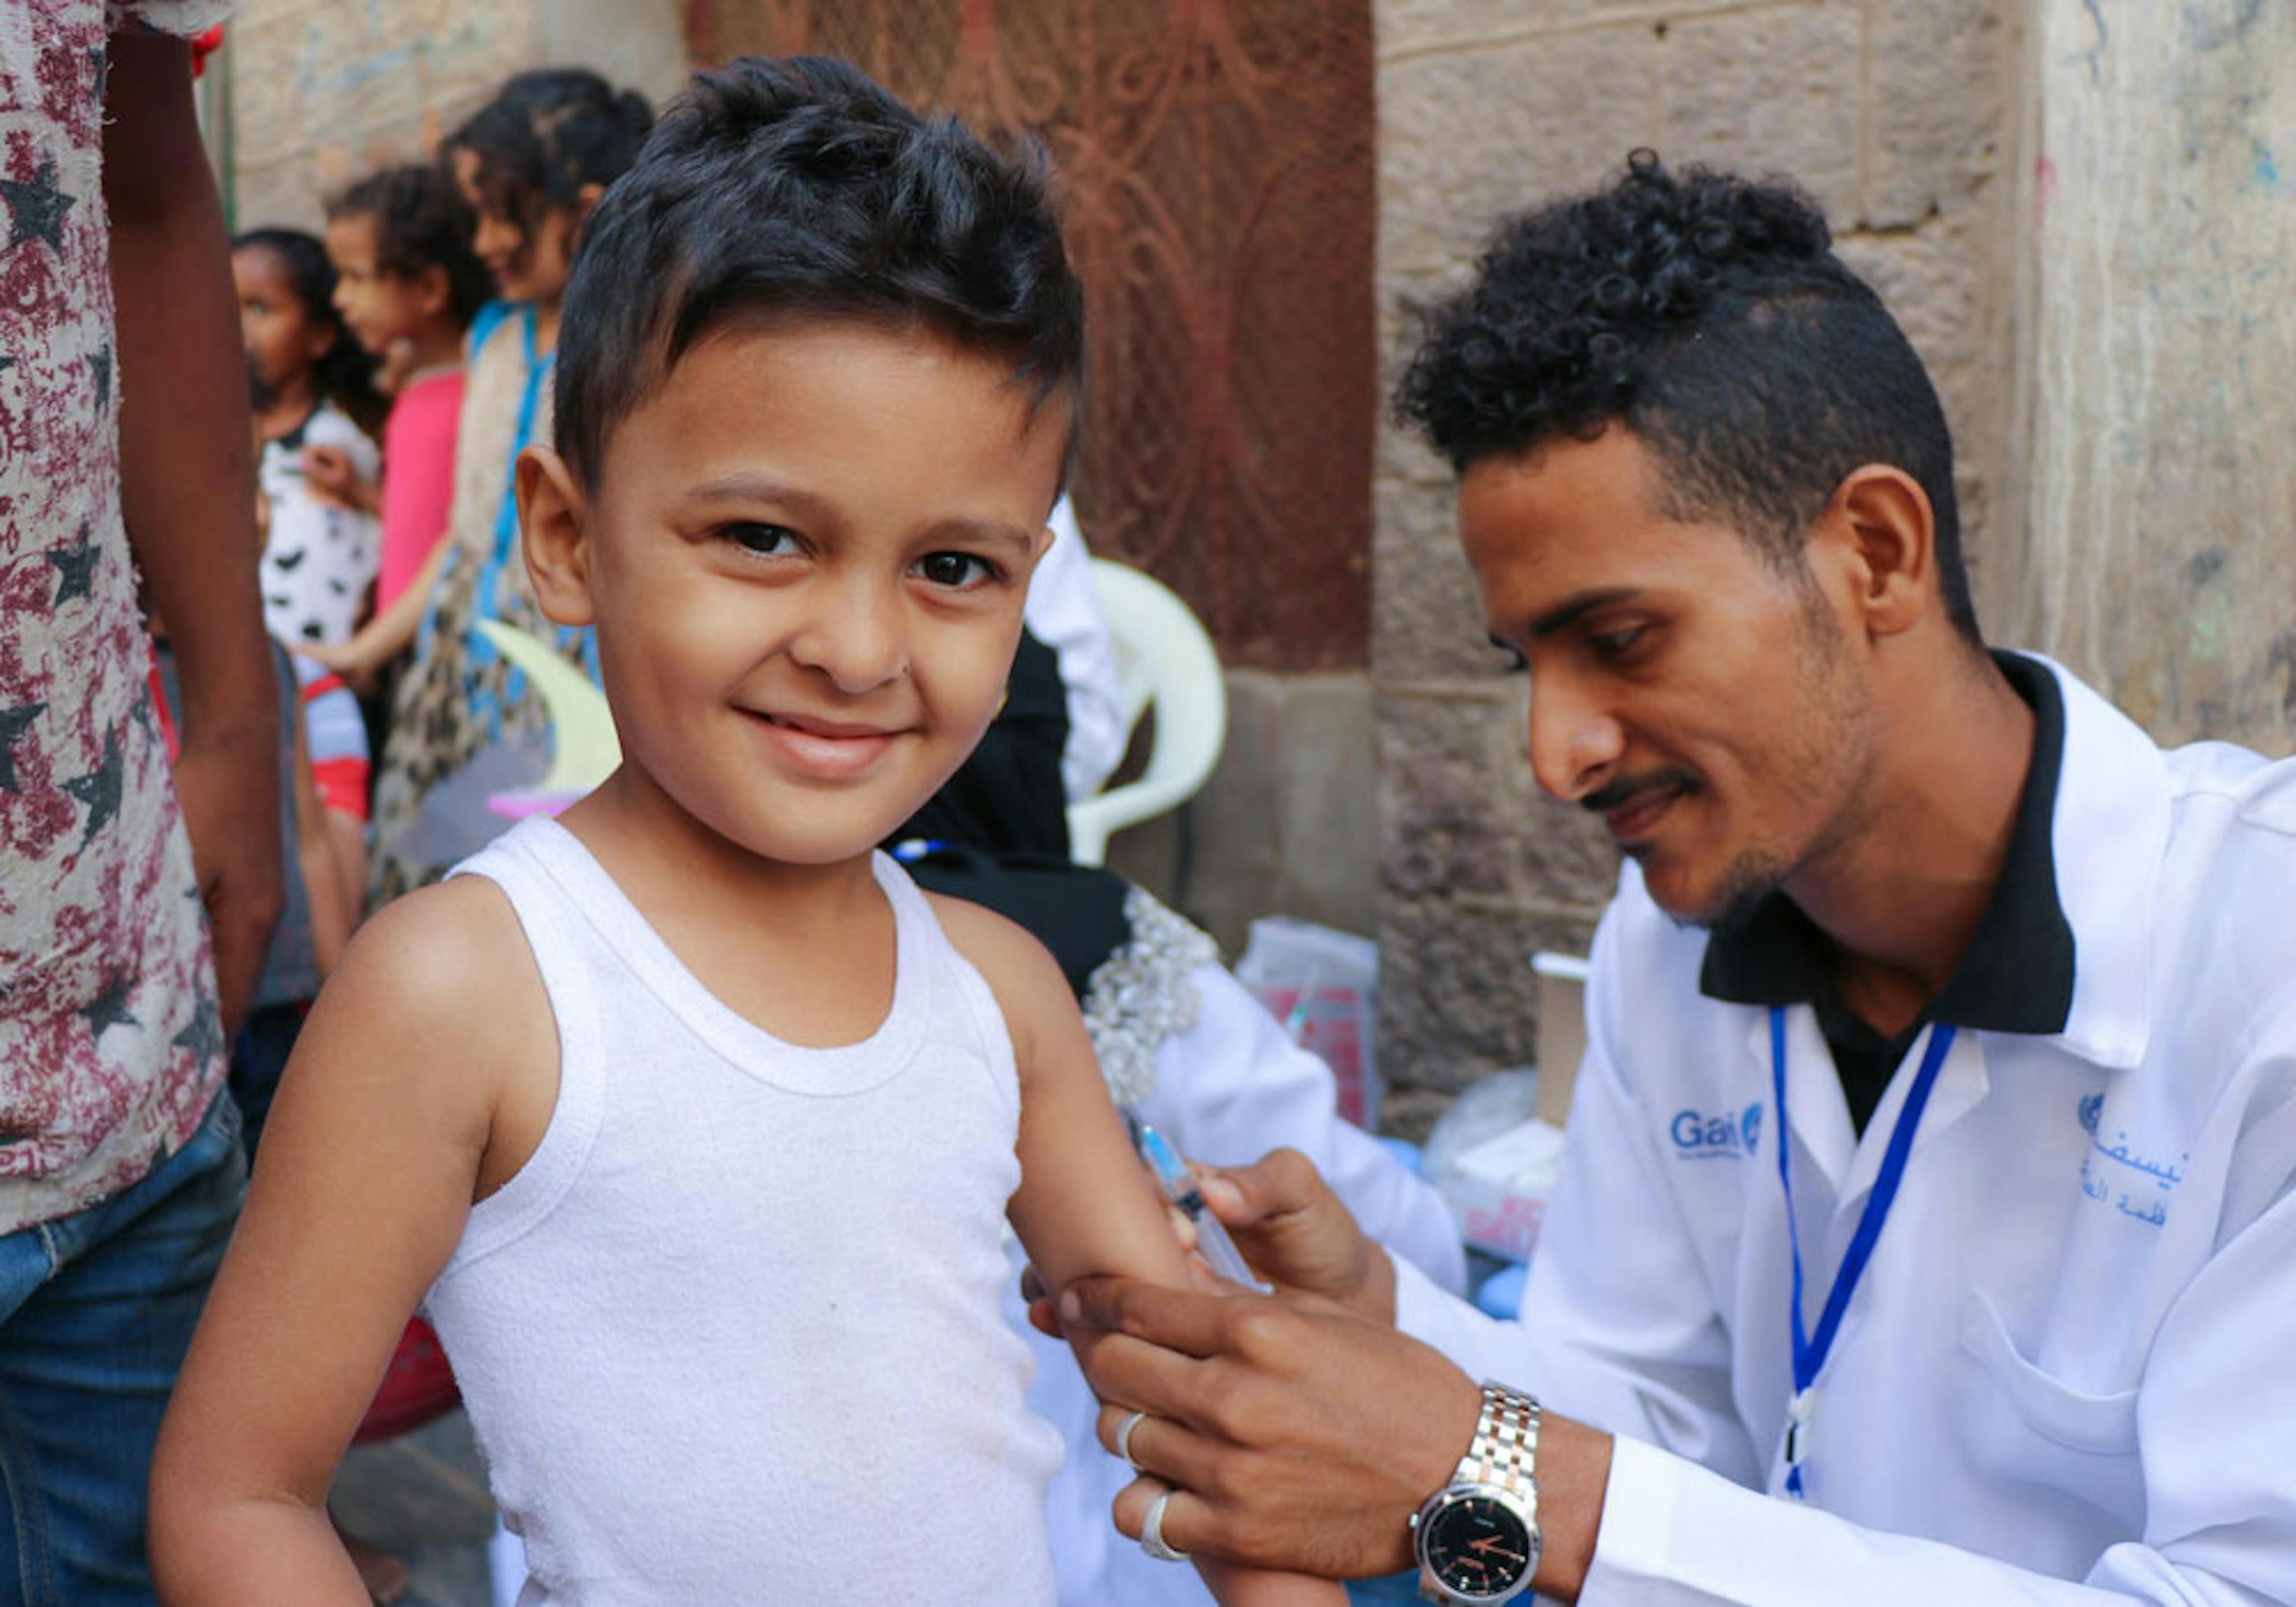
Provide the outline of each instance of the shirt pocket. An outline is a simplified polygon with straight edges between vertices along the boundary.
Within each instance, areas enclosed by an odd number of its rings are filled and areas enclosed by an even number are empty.
[[[2137,1436],[2136,1388],[2100,1394],[2074,1388],[2033,1364],[2016,1346],[1993,1302],[1980,1291],[1972,1291],[1963,1305],[1959,1324],[1963,1391],[1960,1428],[1966,1449],[1989,1481],[2041,1486],[2092,1509],[2108,1521],[2099,1537],[2127,1537],[2141,1529],[2145,1505]]]

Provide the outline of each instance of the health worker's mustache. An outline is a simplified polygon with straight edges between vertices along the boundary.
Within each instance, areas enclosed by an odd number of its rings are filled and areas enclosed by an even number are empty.
[[[1595,814],[1607,814],[1645,794],[1669,790],[1690,793],[1701,790],[1702,784],[1695,774],[1686,768],[1674,767],[1636,777],[1620,778],[1578,800],[1582,808]]]

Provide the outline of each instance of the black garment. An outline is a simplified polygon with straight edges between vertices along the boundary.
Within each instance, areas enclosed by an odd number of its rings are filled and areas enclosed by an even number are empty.
[[[998,853],[1019,853],[1066,860],[1070,851],[1062,758],[1068,734],[1066,694],[1054,651],[1024,630],[1008,682],[1007,699],[979,745],[947,783],[885,840],[890,845],[914,839],[964,844]]]
[[[1762,1006],[1811,1002],[1841,1077],[1855,1128],[1862,1134],[1891,1078],[1923,1029],[1933,1021],[1977,1029],[2041,1035],[2061,1032],[2070,1016],[2076,963],[2074,936],[2060,904],[2051,831],[2065,741],[2062,693],[2046,666],[2013,654],[1997,652],[1994,660],[2036,715],[2032,755],[2000,873],[1977,931],[1943,990],[1903,1033],[1887,1037],[1844,1004],[1832,977],[1833,944],[1786,896],[1773,893],[1745,917],[1710,936],[1702,968],[1701,991],[1713,998]]]
[[[980,905],[1015,922],[1045,944],[1060,965],[1071,989],[1081,1002],[1092,974],[1130,938],[1130,926],[1124,909],[1130,884],[1112,872],[1047,857],[990,853],[964,845],[940,844],[906,864],[913,878],[929,891]]]
[[[917,883],[931,891],[979,904],[1013,920],[1046,944],[1080,1000],[1092,975],[1131,935],[1124,907],[1129,885],[1112,873],[1070,861],[1062,760],[1068,731],[1066,696],[1054,651],[1024,631],[1008,685],[1007,697],[982,742],[947,784],[889,839]]]

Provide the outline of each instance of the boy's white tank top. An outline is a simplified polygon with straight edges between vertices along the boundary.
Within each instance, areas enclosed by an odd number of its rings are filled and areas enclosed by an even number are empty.
[[[473,1211],[428,1300],[510,1526],[523,1537],[531,1577],[520,1607],[921,1601],[1048,1604],[1054,1597],[1045,1530],[1046,1486],[1062,1455],[1058,1435],[1025,1408],[1029,1352],[1001,1316],[1003,1212],[1016,1184],[1017,1078],[1002,1014],[982,977],[951,946],[907,873],[880,853],[874,873],[897,917],[897,974],[891,1011],[866,1041],[824,1050],[782,1044],[706,991],[576,839],[552,821],[531,820],[457,868],[497,883],[516,910],[558,1021],[561,1087],[552,1121],[529,1163]]]

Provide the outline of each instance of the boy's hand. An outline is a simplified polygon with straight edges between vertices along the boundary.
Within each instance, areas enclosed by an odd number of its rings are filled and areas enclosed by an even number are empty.
[[[301,459],[305,480],[314,495],[324,503],[357,512],[377,512],[380,505],[379,488],[359,477],[347,452],[341,447],[320,445],[305,447]]]

